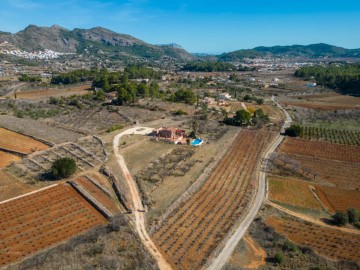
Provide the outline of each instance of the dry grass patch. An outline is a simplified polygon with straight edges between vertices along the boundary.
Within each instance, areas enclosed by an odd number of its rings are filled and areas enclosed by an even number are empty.
[[[40,183],[42,184],[32,185],[26,184],[18,179],[10,175],[2,170],[0,170],[0,201],[2,201],[18,196],[25,194],[39,188],[44,186],[46,184]]]
[[[239,243],[233,253],[226,265],[229,269],[257,269],[261,266],[266,265],[266,253],[264,249],[256,242],[256,240],[249,235],[246,235]]]
[[[297,207],[318,210],[322,209],[321,205],[315,198],[313,194],[310,189],[310,183],[292,178],[269,177],[268,184],[269,182],[269,198],[273,201],[291,205]]]
[[[150,162],[158,158],[167,153],[173,149],[177,147],[182,147],[176,145],[167,143],[152,141],[149,136],[135,135],[127,135],[122,138],[120,145],[120,154],[123,155],[127,165],[132,174],[132,175],[136,175],[139,171],[146,167]]]

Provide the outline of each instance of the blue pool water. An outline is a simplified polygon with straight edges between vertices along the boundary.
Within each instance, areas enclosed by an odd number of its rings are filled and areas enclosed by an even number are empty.
[[[191,145],[196,146],[201,145],[203,142],[204,141],[199,138],[194,139],[191,143]]]

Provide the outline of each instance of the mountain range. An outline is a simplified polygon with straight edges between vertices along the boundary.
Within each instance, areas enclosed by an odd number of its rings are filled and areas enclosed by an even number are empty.
[[[117,33],[113,31],[100,27],[96,27],[89,29],[81,29],[77,28],[69,30],[57,25],[49,27],[41,27],[33,25],[29,25],[28,27],[14,34],[0,31],[0,43],[7,41],[17,48],[28,52],[45,50],[46,49],[63,53],[71,53],[95,55],[99,56],[104,55],[114,58],[127,59],[137,59],[160,60],[165,58],[169,58],[184,61],[206,60],[217,61],[239,61],[245,58],[251,58],[271,56],[274,57],[294,57],[317,58],[321,57],[340,58],[360,58],[360,49],[347,49],[322,43],[309,45],[276,46],[270,47],[258,47],[251,49],[244,49],[213,56],[189,53],[179,45],[174,43],[159,45],[153,45],[129,35]]]
[[[79,29],[69,30],[57,25],[49,27],[41,27],[33,25],[29,25],[25,29],[14,34],[5,32],[0,32],[0,43],[7,41],[19,49],[30,52],[35,51],[39,51],[47,49],[63,53],[72,53],[97,55],[104,54],[126,59],[139,58],[155,60],[159,60],[164,57],[168,57],[184,61],[196,60],[196,57],[186,51],[182,48],[173,44],[159,46],[150,44],[129,35],[121,34],[112,31],[101,27],[97,27],[89,29]]]
[[[360,58],[360,49],[347,49],[340,47],[335,46],[322,43],[317,44],[305,45],[278,46],[268,47],[261,46],[250,49],[244,49],[218,55],[218,59],[224,61],[237,61],[241,60],[245,58],[251,58],[271,56],[274,57],[285,57],[283,56],[292,57],[319,58],[325,57],[334,58]]]

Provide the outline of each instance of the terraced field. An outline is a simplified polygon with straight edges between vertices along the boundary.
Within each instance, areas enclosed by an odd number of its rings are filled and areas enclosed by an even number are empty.
[[[267,224],[275,229],[279,233],[284,235],[299,245],[303,246],[307,246],[313,249],[320,254],[331,259],[338,260],[346,260],[360,263],[360,235],[356,235],[339,231],[339,230],[323,227],[310,223],[297,221],[291,218],[280,218],[271,216],[267,218]]]
[[[52,143],[53,144],[57,144],[71,141],[75,141],[84,135],[79,133],[70,131],[65,129],[52,126],[46,124],[36,120],[21,118],[13,117],[15,116],[0,115],[0,126],[13,131],[23,134]]]
[[[233,226],[238,219],[241,218],[248,206],[254,194],[256,183],[256,179],[255,170],[257,166],[262,152],[267,143],[270,141],[269,134],[265,132],[252,130],[242,130],[228,152],[215,169],[209,176],[207,180],[188,200],[184,202],[177,208],[173,212],[161,225],[152,237],[165,256],[175,269],[200,269],[210,255]]]
[[[97,180],[99,177],[98,175],[90,174],[88,175],[80,176],[76,178],[73,182],[77,184],[78,185],[97,201],[103,207],[107,210],[113,215],[118,212],[120,211],[119,207],[115,202],[115,198],[112,197],[112,194],[105,189],[103,189],[101,185]]]
[[[63,114],[59,114],[54,117],[50,119],[46,119],[46,122],[66,127],[72,130],[78,130],[92,134],[100,132],[105,130],[114,125],[121,123],[125,125],[129,120],[121,115],[117,112],[110,112],[105,108],[99,107],[101,108],[89,108],[76,111],[66,115]]]
[[[25,155],[37,151],[43,150],[48,148],[48,146],[38,141],[31,138],[15,132],[2,128],[0,128],[0,149],[2,149],[14,152],[20,153]]]
[[[10,168],[12,173],[19,177],[41,178],[43,174],[49,171],[54,161],[61,157],[70,157],[76,160],[77,167],[81,172],[94,167],[106,160],[106,154],[102,142],[98,137],[88,136],[78,139],[76,143],[68,143],[60,144],[46,150],[34,153],[28,156],[21,161]]]
[[[104,224],[108,221],[98,212],[70,186],[66,184],[59,184],[19,198],[0,204],[0,267],[30,255],[98,225]]]
[[[332,187],[322,186],[316,185],[316,192],[318,196],[327,209],[332,212],[339,211],[337,210],[345,211],[349,208],[355,208],[360,210],[360,190],[348,190],[340,189]]]

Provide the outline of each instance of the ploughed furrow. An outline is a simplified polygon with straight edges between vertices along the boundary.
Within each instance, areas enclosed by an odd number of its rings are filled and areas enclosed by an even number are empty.
[[[198,218],[198,213],[201,214],[201,212],[207,208],[211,207],[218,202],[213,198],[221,198],[227,189],[231,189],[230,183],[232,178],[226,177],[231,173],[231,169],[226,171],[227,166],[223,166],[222,165],[223,169],[219,175],[218,173],[218,177],[224,181],[212,181],[210,186],[209,184],[206,190],[213,190],[213,193],[208,192],[201,197],[201,194],[197,194],[187,202],[181,210],[177,211],[178,215],[182,217],[176,221],[176,215],[172,216],[177,224],[178,228],[184,228],[192,226],[192,222]],[[176,241],[176,237],[172,234],[170,227],[166,234],[163,235],[167,239],[171,239],[172,243]],[[233,163],[233,168],[235,168],[238,160],[235,156],[231,155],[231,163]],[[183,237],[183,232],[178,231],[179,237]],[[239,150],[233,154],[241,155]],[[193,213],[192,209],[197,209],[196,213],[192,214]],[[188,211],[186,206],[192,204]],[[168,248],[168,246],[164,245],[164,248]]]
[[[51,246],[93,227],[99,225],[104,224],[108,221],[98,212],[70,186],[66,184],[58,184],[58,185],[6,202],[0,204],[0,213],[1,217],[0,226],[0,267],[25,257],[47,247]]]
[[[198,228],[198,234],[193,237],[194,245],[187,238],[188,245],[183,248],[183,252],[180,257],[188,256],[189,257],[193,257],[192,255],[198,256],[204,247],[204,243],[209,241],[213,241],[220,233],[223,230],[235,221],[239,217],[233,214],[237,207],[241,207],[241,203],[244,198],[247,189],[250,181],[255,164],[250,165],[246,164],[240,175],[236,175],[234,178],[235,186],[233,191],[230,190],[222,199],[210,213],[206,218],[206,223],[203,229]],[[252,160],[257,153],[254,151],[251,156],[246,161]],[[236,196],[231,196],[231,192],[236,194]],[[220,217],[219,221],[217,221],[217,217]],[[236,183],[236,179],[240,180]],[[247,165],[250,168],[246,168]],[[208,239],[211,237],[213,239]]]
[[[152,236],[156,243],[160,248],[164,255],[175,269],[199,269],[206,261],[208,257],[233,226],[238,219],[242,217],[252,198],[256,187],[255,174],[256,168],[260,160],[264,147],[268,142],[268,133],[262,131],[250,130],[242,130],[231,147],[229,151],[210,175],[206,181],[195,194],[177,208]]]
[[[163,223],[168,226],[162,226],[154,235],[160,235],[164,238],[171,234],[165,234],[170,231],[171,231],[171,227],[176,223],[182,222],[186,219],[185,215],[190,213],[194,210],[198,208],[201,203],[206,199],[210,198],[210,194],[209,190],[216,190],[221,191],[221,189],[225,187],[224,182],[214,181],[216,179],[224,175],[230,163],[236,161],[235,156],[241,154],[239,153],[245,154],[245,151],[240,151],[241,145],[235,141],[230,149],[229,153],[225,156],[212,173],[207,180],[202,188],[193,196],[186,202],[186,207],[184,207],[185,203],[182,204],[178,209],[174,210],[174,213]],[[246,139],[250,140],[250,136],[245,135],[243,139],[246,140]],[[241,133],[239,136],[243,134]]]
[[[209,196],[209,200],[210,200],[208,204],[201,204],[199,208],[199,215],[195,215],[194,221],[187,225],[184,226],[187,228],[191,227],[195,229],[187,236],[186,241],[181,241],[180,248],[186,253],[188,248],[192,246],[198,239],[206,227],[206,224],[203,224],[204,222],[208,224],[213,220],[211,219],[216,219],[219,212],[223,210],[223,206],[230,202],[228,195],[229,196],[233,192],[237,192],[238,179],[241,180],[241,174],[245,171],[241,169],[241,162],[236,162],[234,166],[228,167],[232,169],[229,169],[230,174],[226,174],[225,181],[221,181],[226,188],[220,193],[218,193],[214,196]],[[172,254],[173,255],[177,254],[178,249],[175,247]],[[252,153],[251,150],[246,153]],[[204,217],[203,213],[207,213]],[[230,175],[234,172],[233,176]],[[242,159],[237,160],[241,161]]]
[[[86,176],[81,176],[75,179],[74,182],[78,184],[82,187],[94,197],[99,203],[113,214],[118,213],[119,209],[116,204],[111,197],[98,187],[85,175]]]

